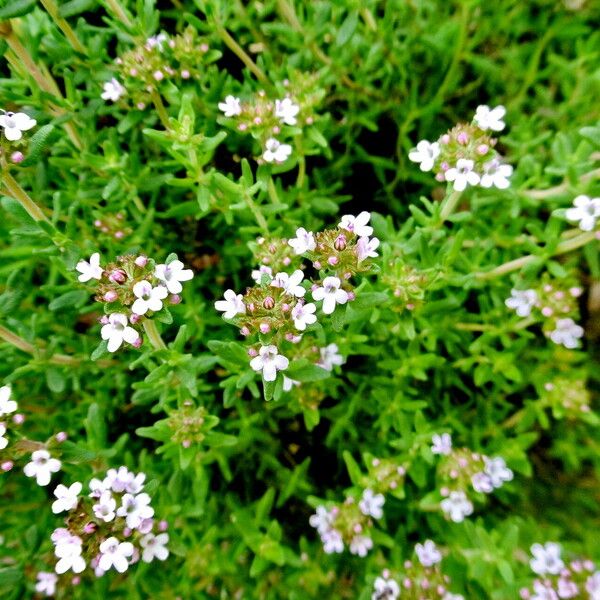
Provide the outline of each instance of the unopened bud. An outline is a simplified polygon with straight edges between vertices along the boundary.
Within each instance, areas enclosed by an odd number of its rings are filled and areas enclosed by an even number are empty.
[[[104,294],[103,299],[107,302],[113,302],[118,299],[118,294],[114,291],[113,290],[109,290]]]
[[[153,77],[157,82],[161,81],[164,77],[164,74],[159,70],[158,70],[153,73]]]
[[[186,80],[190,78],[190,72],[187,70],[185,69],[181,71],[181,77]]]
[[[93,534],[96,530],[96,524],[93,522],[89,522],[84,525],[83,529],[84,533],[89,534]]]
[[[11,470],[14,466],[14,465],[13,461],[8,460],[1,463],[0,468],[2,471],[7,472]]]
[[[313,267],[316,269],[321,269],[321,265],[320,261],[316,261],[314,262],[313,263]]]
[[[334,244],[335,249],[339,251],[343,251],[346,248],[347,244],[347,240],[345,234],[341,234],[335,239]]]
[[[274,300],[271,296],[267,296],[264,300],[263,303],[264,308],[268,310],[272,309],[275,305],[275,301]]]
[[[20,425],[25,422],[25,415],[24,415],[20,413],[16,413],[12,418],[13,421],[16,425]]]
[[[191,447],[191,440],[187,439],[185,440],[183,440],[182,443],[183,448],[187,448],[186,449]]]
[[[257,350],[253,348],[249,348],[247,352],[250,357],[255,357],[258,355],[258,351]]]
[[[16,164],[22,163],[25,158],[24,154],[20,151],[16,151],[11,154],[11,161]]]
[[[269,324],[267,323],[261,323],[259,326],[259,328],[260,332],[264,334],[269,333],[270,329],[271,329]]]
[[[477,148],[477,153],[483,156],[483,155],[487,154],[489,150],[489,146],[486,144],[480,144]]]
[[[467,133],[465,132],[462,132],[458,133],[457,138],[458,143],[462,145],[466,145],[469,141],[469,137]]]
[[[109,280],[115,283],[121,284],[125,282],[127,280],[127,276],[125,272],[121,269],[116,269],[110,273],[109,276]]]
[[[135,313],[132,313],[129,319],[132,324],[135,324],[140,321],[141,316]]]
[[[176,305],[180,303],[181,303],[182,299],[180,295],[178,294],[175,294],[171,295],[169,300],[172,305]]]
[[[289,266],[290,262],[291,264],[291,259],[288,257],[284,257],[282,261],[284,265],[285,266]]]
[[[68,436],[66,432],[62,431],[60,432],[58,432],[55,436],[56,441],[60,443],[61,443],[67,440]]]
[[[137,336],[139,337],[131,344],[136,349],[141,347],[143,342],[143,340],[141,336]]]
[[[248,327],[247,326],[243,326],[240,330],[241,336],[242,334],[245,338],[246,337],[249,335],[250,335],[250,331]]]
[[[332,266],[334,266],[338,264],[339,260],[337,256],[330,256],[327,260],[328,264]]]
[[[148,258],[143,255],[139,255],[141,256],[137,256],[134,262],[136,266],[142,268],[146,266],[148,262]]]

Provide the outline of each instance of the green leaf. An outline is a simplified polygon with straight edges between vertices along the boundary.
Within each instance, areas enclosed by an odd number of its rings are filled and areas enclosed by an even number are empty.
[[[305,359],[293,361],[285,371],[285,375],[294,381],[307,382],[317,381],[325,379],[331,376],[330,371],[311,363]]]
[[[45,149],[49,144],[50,138],[54,130],[54,126],[51,124],[47,124],[36,131],[36,133],[29,139],[29,150],[25,159],[21,164],[24,167],[32,165],[36,163]]]
[[[338,30],[335,42],[336,46],[342,46],[346,44],[350,39],[354,33],[356,29],[358,22],[359,15],[357,11],[352,11],[346,18]]]
[[[8,0],[8,4],[0,9],[0,20],[9,19],[24,16],[33,10],[37,4],[37,0]]]
[[[71,0],[59,6],[59,14],[64,18],[70,17],[92,9],[96,8],[97,4],[97,0]]]
[[[87,302],[89,295],[87,291],[83,290],[74,290],[65,293],[51,301],[48,306],[49,310],[56,311],[69,307],[79,308]]]
[[[97,360],[103,356],[108,353],[107,344],[108,346],[108,340],[102,340],[91,354],[90,358],[93,362]]]

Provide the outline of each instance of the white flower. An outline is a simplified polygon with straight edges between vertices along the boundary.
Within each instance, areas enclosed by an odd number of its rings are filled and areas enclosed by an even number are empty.
[[[4,128],[4,133],[7,140],[12,141],[16,141],[22,139],[22,132],[32,129],[37,123],[35,119],[30,118],[27,114],[19,112],[19,113],[6,112],[5,114],[0,115],[0,127]]]
[[[551,586],[550,581],[545,581],[535,580],[533,586],[534,595],[532,596],[530,600],[557,600],[560,598],[555,591]]]
[[[18,407],[17,402],[11,399],[11,395],[12,391],[10,386],[7,385],[0,387],[0,417],[5,416],[11,413],[16,411]]]
[[[453,188],[457,191],[463,191],[469,185],[476,185],[479,183],[480,179],[479,175],[473,171],[474,167],[474,161],[469,159],[461,159],[463,158],[457,160],[456,167],[450,168],[445,172],[445,179],[450,182],[454,182]]]
[[[114,313],[108,316],[109,323],[105,325],[101,328],[101,338],[108,341],[107,348],[109,352],[116,352],[124,341],[133,344],[138,340],[139,336],[138,332],[128,325],[127,315],[120,313]]]
[[[184,269],[184,266],[182,262],[178,260],[174,260],[168,264],[162,264],[156,265],[154,274],[166,287],[171,294],[178,294],[182,291],[183,287],[181,284],[182,281],[188,281],[192,279],[194,275],[192,269]]]
[[[47,572],[40,572],[36,574],[37,581],[35,587],[36,592],[43,594],[47,596],[53,596],[56,591],[56,585],[58,581],[58,577],[55,573]]]
[[[135,478],[135,474],[127,469],[124,465],[118,468],[120,469],[109,469],[103,483],[102,491],[110,489],[117,493],[124,493],[129,485]],[[92,483],[90,482],[90,488]]]
[[[370,488],[363,491],[362,497],[359,503],[359,510],[366,516],[371,516],[376,519],[380,519],[383,515],[383,507],[385,500],[384,496],[381,494],[375,494]]]
[[[492,480],[489,475],[484,472],[478,472],[473,474],[471,478],[471,482],[474,490],[480,493],[490,493],[493,491],[494,487]]]
[[[500,105],[492,109],[486,105],[478,106],[473,120],[479,128],[485,131],[490,130],[497,132],[503,130],[505,126],[505,122],[502,120],[506,113],[506,110],[504,106]]]
[[[431,451],[433,454],[444,455],[450,455],[452,448],[452,439],[450,433],[444,433],[442,434],[434,434],[432,437],[432,442]]]
[[[153,287],[151,283],[145,280],[143,280],[136,283],[133,287],[133,293],[136,298],[131,308],[133,313],[139,315],[144,315],[149,310],[156,312],[162,309],[163,304],[162,300],[166,298],[168,294],[167,288],[161,285]]]
[[[228,95],[223,102],[218,103],[218,108],[224,113],[225,117],[231,117],[238,116],[242,111],[240,99],[232,95]]]
[[[228,319],[232,319],[238,314],[246,314],[246,307],[243,301],[243,295],[241,294],[236,295],[234,291],[228,288],[224,294],[224,300],[219,300],[214,303],[215,309],[224,313],[224,318]]]
[[[442,600],[464,600],[463,596],[459,594],[455,594],[450,592],[446,592],[442,598]]]
[[[320,359],[317,364],[323,368],[329,371],[333,370],[334,366],[341,366],[344,362],[343,356],[338,352],[339,348],[338,348],[337,344],[333,343],[327,346],[320,349]]]
[[[422,566],[426,567],[430,567],[438,563],[442,560],[442,556],[435,543],[431,540],[427,540],[422,544],[416,544],[415,551]]]
[[[76,264],[76,269],[80,274],[77,279],[81,282],[86,282],[92,279],[100,280],[103,273],[103,269],[100,265],[100,254],[96,252],[97,253],[92,254],[89,261],[81,260]]]
[[[112,496],[110,491],[106,490],[100,495],[97,503],[93,505],[93,511],[96,517],[106,522],[114,520],[116,513],[116,508],[117,504],[115,499]]]
[[[569,579],[564,578],[560,577],[557,582],[557,587],[558,597],[562,599],[574,598],[578,596],[579,589],[576,583]]]
[[[281,144],[276,138],[269,138],[265,144],[265,150],[263,154],[263,159],[269,163],[274,162],[281,163],[286,161],[292,153],[292,147],[287,144]]]
[[[332,276],[324,278],[322,287],[319,287],[312,292],[313,299],[317,301],[323,300],[322,310],[324,314],[331,314],[335,311],[336,304],[344,304],[348,301],[349,297],[347,292],[341,288],[341,279]]]
[[[568,208],[565,213],[566,218],[570,221],[579,221],[578,227],[583,231],[591,231],[595,228],[598,217],[600,217],[600,198],[591,198],[585,195],[579,195],[574,199],[572,208]]]
[[[310,251],[314,251],[316,247],[316,243],[313,232],[307,231],[305,228],[301,227],[296,230],[296,237],[289,240],[287,244],[294,249],[296,255],[300,255]]]
[[[100,557],[97,565],[105,572],[114,567],[120,573],[125,572],[129,565],[128,558],[132,556],[134,552],[134,546],[129,542],[120,542],[114,537],[110,537],[100,544]]]
[[[531,314],[531,310],[538,304],[538,296],[535,290],[532,289],[522,290],[511,289],[511,297],[505,300],[505,304],[507,307],[515,310],[518,316],[523,317],[529,316]]]
[[[367,536],[361,535],[357,535],[352,538],[349,547],[351,553],[362,557],[366,556],[368,552],[373,546],[373,542],[371,538]]]
[[[591,600],[600,600],[600,571],[596,571],[596,572],[588,577],[585,584],[585,588],[589,595]]]
[[[330,529],[333,521],[333,515],[323,506],[318,506],[316,509],[316,513],[312,515],[309,519],[309,523],[312,527],[316,528],[319,533],[322,534]]]
[[[488,457],[484,457],[485,466],[484,471],[489,477],[494,488],[498,488],[502,486],[504,482],[512,481],[513,477],[513,473],[511,469],[506,466],[505,460],[501,457],[490,458]]]
[[[291,126],[296,125],[297,121],[296,116],[299,112],[300,108],[297,104],[293,103],[290,98],[285,98],[282,100],[275,100],[275,116],[280,119],[283,123]]]
[[[378,256],[376,249],[379,247],[380,243],[379,239],[377,238],[360,237],[356,245],[356,251],[358,259],[359,264],[367,258],[374,258]]]
[[[352,232],[359,237],[368,237],[372,235],[373,229],[368,223],[370,219],[370,213],[366,211],[362,211],[358,216],[348,215],[344,215],[338,225],[339,228]]]
[[[502,164],[498,159],[493,159],[483,165],[483,173],[480,181],[480,185],[485,188],[490,188],[493,186],[499,189],[507,189],[510,185],[509,179],[513,172],[513,166],[506,164]]]
[[[397,582],[393,579],[389,579],[382,577],[377,577],[374,582],[374,591],[371,597],[371,600],[397,600],[400,595],[400,588]]]
[[[283,391],[288,392],[295,386],[300,386],[301,382],[292,379],[284,375],[283,378],[283,388],[282,386]]]
[[[314,303],[302,304],[302,302],[298,302],[291,312],[291,315],[294,322],[294,326],[300,331],[304,331],[308,325],[310,325],[316,322],[317,318],[315,314],[316,306]]]
[[[168,40],[168,36],[164,33],[160,33],[156,35],[149,37],[146,41],[145,45],[148,50],[152,50],[153,48],[158,47],[159,51],[162,51],[163,44]]]
[[[272,280],[273,276],[272,272],[272,268],[265,265],[261,265],[258,269],[252,271],[251,274],[252,279],[258,284],[262,283],[263,276],[266,275],[269,282]]]
[[[59,560],[54,568],[57,574],[62,574],[71,569],[75,573],[80,573],[84,570],[86,565],[85,561],[81,555],[82,551],[82,540],[78,536],[72,535],[67,533],[59,538],[55,546],[55,555]]]
[[[416,147],[409,152],[409,159],[413,162],[420,163],[420,169],[425,172],[430,171],[433,167],[437,158],[440,153],[440,146],[438,142],[431,143],[426,140],[421,140]]]
[[[60,513],[60,512],[73,510],[77,505],[79,500],[78,496],[82,489],[82,484],[79,482],[75,482],[70,487],[60,484],[54,489],[54,494],[57,499],[52,503],[52,512],[56,514]]]
[[[149,533],[140,539],[140,544],[143,549],[142,556],[142,561],[149,563],[155,558],[163,562],[169,556],[169,552],[166,546],[169,540],[169,537],[167,533],[161,533],[156,535]]]
[[[447,514],[452,521],[457,523],[463,521],[466,516],[472,514],[473,510],[473,504],[468,499],[463,491],[451,491],[448,498],[441,501],[440,505],[443,512]]]
[[[296,270],[290,275],[284,272],[280,272],[276,274],[270,284],[271,286],[281,288],[287,293],[296,297],[300,298],[304,296],[306,292],[305,288],[300,285],[304,277],[302,270]]]
[[[343,552],[344,546],[343,540],[341,534],[333,528],[321,533],[321,539],[323,543],[323,548],[326,554],[339,553]]]
[[[555,324],[556,328],[550,332],[550,339],[557,344],[561,344],[565,347],[571,349],[578,347],[578,340],[583,337],[584,329],[578,325],[570,317],[565,319],[558,319]]]
[[[268,345],[266,346],[262,346],[259,350],[259,355],[253,358],[250,362],[251,368],[255,371],[262,371],[263,379],[268,382],[275,381],[277,375],[277,371],[285,370],[289,365],[289,360],[284,356],[279,354],[277,347],[273,345]]]
[[[2,450],[7,447],[8,443],[8,439],[3,435],[5,435],[7,430],[6,425],[2,422],[0,422],[0,450]]]
[[[135,495],[126,492],[122,498],[122,505],[117,510],[116,516],[125,517],[127,525],[130,529],[135,529],[141,524],[143,520],[151,518],[154,514],[154,510],[150,505],[150,496],[146,493]]]
[[[101,95],[101,98],[108,101],[117,102],[120,98],[126,94],[126,90],[122,84],[115,78],[112,78],[111,80],[104,83],[103,86],[103,91]]]
[[[89,496],[93,498],[100,498],[103,492],[110,490],[110,483],[106,477],[103,481],[96,478],[93,478],[89,483],[90,492]]]
[[[46,450],[35,450],[31,456],[31,462],[25,465],[24,472],[27,477],[35,477],[38,485],[45,486],[50,483],[51,473],[55,473],[59,471],[62,463],[58,460],[51,457],[50,453]]]
[[[532,571],[538,575],[544,575],[548,574],[555,575],[559,574],[564,567],[564,563],[561,557],[561,546],[557,543],[549,542],[544,545],[538,543],[531,545],[531,553],[533,558],[530,561],[530,567]]]

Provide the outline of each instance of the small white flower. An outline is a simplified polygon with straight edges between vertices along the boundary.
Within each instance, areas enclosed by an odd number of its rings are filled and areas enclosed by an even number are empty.
[[[17,402],[11,399],[12,390],[10,386],[7,385],[0,387],[0,417],[5,416],[16,411],[18,407]]]
[[[557,582],[557,587],[558,597],[562,599],[577,598],[579,591],[579,589],[576,583],[572,580],[560,577]]]
[[[323,545],[324,552],[328,554],[337,553],[343,552],[344,546],[343,540],[341,534],[335,529],[331,528],[331,529],[321,533],[321,538]]]
[[[148,50],[152,50],[153,48],[157,47],[159,51],[162,51],[164,43],[168,40],[168,36],[164,33],[160,33],[156,35],[149,37],[146,41],[145,45]]]
[[[275,100],[275,116],[280,119],[283,123],[291,126],[296,125],[297,121],[296,117],[299,113],[300,107],[289,98],[285,98],[282,100]]]
[[[52,512],[56,514],[65,511],[71,511],[76,507],[79,501],[78,495],[81,493],[82,485],[80,482],[75,482],[70,487],[60,484],[54,489],[54,494],[57,499],[52,503]]]
[[[168,294],[167,288],[161,285],[153,287],[151,283],[145,280],[143,280],[136,283],[133,287],[133,293],[136,298],[131,308],[133,313],[139,315],[144,315],[149,310],[156,312],[162,309],[163,304],[162,300],[166,298]]]
[[[128,569],[129,563],[128,558],[132,556],[134,552],[134,546],[129,542],[120,542],[114,537],[110,537],[100,544],[100,557],[97,565],[105,572],[114,567],[119,573],[123,573]]]
[[[59,560],[54,568],[57,574],[62,574],[71,569],[75,573],[80,573],[84,570],[86,565],[85,561],[81,555],[82,551],[82,540],[78,536],[72,535],[67,533],[59,538],[55,546],[55,555]]]
[[[366,211],[362,211],[358,216],[348,215],[344,215],[338,225],[339,228],[349,231],[360,237],[368,237],[372,235],[373,229],[368,223],[370,219],[370,213]]]
[[[255,371],[262,371],[263,379],[268,382],[275,381],[277,375],[277,371],[281,371],[287,369],[289,365],[289,360],[284,356],[279,353],[277,347],[273,345],[269,345],[263,346],[259,349],[259,355],[253,358],[250,362],[251,368]]]
[[[110,489],[117,493],[121,493],[125,492],[129,484],[134,480],[135,474],[127,469],[124,465],[118,468],[120,469],[109,469],[103,483],[102,491]],[[90,486],[91,488],[91,481]]]
[[[313,303],[303,304],[302,302],[298,302],[291,312],[291,315],[294,322],[294,326],[300,331],[304,331],[308,325],[314,324],[317,320],[315,313],[316,311],[316,305]]]
[[[531,545],[531,551],[532,557],[530,561],[530,567],[532,571],[538,575],[556,575],[560,573],[564,567],[564,563],[561,557],[561,547],[558,543],[549,542],[544,545],[538,543]]]
[[[359,503],[359,510],[366,516],[371,516],[376,519],[380,519],[383,515],[383,507],[385,500],[384,496],[381,494],[375,494],[370,488],[363,491],[362,497]]]
[[[320,349],[320,359],[317,364],[323,368],[329,371],[333,370],[334,366],[341,366],[344,362],[343,356],[339,353],[339,349],[337,344],[333,343],[327,346]]]
[[[415,547],[415,551],[422,566],[426,567],[430,567],[438,563],[442,560],[442,555],[435,543],[431,540],[427,540],[422,544],[418,543]]]
[[[6,112],[0,116],[0,127],[4,128],[4,133],[7,140],[12,141],[16,141],[22,139],[22,132],[32,129],[37,123],[35,119],[30,118],[27,114],[19,112],[19,113]]]
[[[31,456],[31,462],[27,463],[24,468],[24,472],[27,477],[35,477],[38,485],[45,486],[50,484],[51,474],[59,471],[62,463],[58,460],[51,457],[50,453],[46,450],[35,450]]]
[[[7,431],[6,425],[2,422],[0,422],[0,450],[2,450],[6,448],[8,444],[8,438],[4,437]]]
[[[494,486],[492,480],[489,475],[484,472],[478,472],[472,475],[471,480],[472,485],[475,491],[487,494],[493,492]]]
[[[125,517],[127,525],[130,529],[135,529],[146,519],[151,518],[154,514],[154,510],[150,505],[150,496],[146,493],[135,495],[127,493],[122,496],[122,505],[117,510],[116,516]]]
[[[161,561],[166,560],[169,555],[169,551],[166,546],[169,540],[169,537],[167,533],[161,533],[156,535],[149,533],[140,539],[140,544],[143,549],[142,556],[142,560],[147,563],[152,562],[155,558]]]
[[[450,592],[446,592],[442,598],[442,600],[464,600],[463,596],[459,594],[455,594]]]
[[[224,113],[225,117],[232,117],[240,115],[242,111],[240,98],[235,97],[232,95],[228,95],[223,102],[218,103],[218,108]]]
[[[283,378],[283,388],[282,386],[283,391],[287,392],[291,391],[294,386],[300,386],[302,382],[296,381],[284,375]]]
[[[502,164],[498,159],[493,159],[483,165],[483,173],[480,181],[480,185],[485,188],[490,188],[493,186],[499,189],[507,189],[510,185],[510,178],[513,172],[513,166],[506,164]]]
[[[43,594],[50,597],[54,595],[56,591],[56,585],[58,581],[58,577],[55,573],[47,572],[39,572],[36,576],[37,581],[35,587],[36,592]]]
[[[266,274],[269,284],[273,277],[272,268],[266,265],[262,265],[257,269],[252,271],[251,274],[252,279],[258,284],[261,284],[263,278]]]
[[[271,163],[273,162],[282,163],[288,159],[292,152],[292,147],[287,144],[281,144],[276,138],[269,138],[265,144],[265,150],[263,154],[263,158],[266,162]]]
[[[500,105],[492,109],[486,105],[478,106],[473,120],[478,127],[484,131],[491,130],[497,133],[505,128],[505,122],[502,120],[506,114],[506,110],[504,106]]]
[[[433,454],[444,455],[450,455],[452,448],[452,439],[450,433],[444,433],[442,434],[434,434],[432,437],[432,442],[431,451]]]
[[[94,513],[97,518],[107,522],[114,520],[116,513],[117,504],[110,491],[106,490],[100,495],[97,503],[92,507]]]
[[[343,305],[348,301],[349,297],[347,292],[341,288],[341,279],[332,276],[324,278],[322,287],[319,287],[312,292],[313,299],[317,301],[323,300],[322,310],[324,314],[332,314],[334,311],[337,304]]]
[[[524,290],[511,289],[511,297],[505,300],[505,304],[507,307],[515,310],[518,316],[523,317],[529,316],[531,314],[531,310],[538,304],[539,300],[536,291],[532,289]]]
[[[178,260],[174,260],[168,264],[162,264],[156,265],[154,274],[166,287],[171,294],[179,294],[183,288],[180,282],[188,281],[192,279],[194,275],[192,269],[184,269],[184,266],[182,262]]]
[[[558,319],[556,322],[556,328],[550,332],[550,338],[555,344],[560,344],[569,349],[577,348],[579,344],[579,339],[583,337],[584,333],[584,329],[578,325],[570,317],[565,319]]]
[[[474,172],[474,161],[469,159],[461,159],[463,158],[457,160],[456,167],[450,168],[445,172],[445,181],[454,182],[453,189],[457,191],[462,191],[466,189],[467,185],[476,185],[479,183],[480,179],[479,175]]]
[[[368,258],[374,258],[378,256],[376,249],[379,247],[380,243],[379,239],[377,238],[360,237],[356,245],[356,251],[358,259],[359,264],[364,260]]]
[[[96,498],[100,498],[103,492],[110,490],[110,482],[105,478],[104,480],[100,480],[94,477],[89,483],[90,492],[89,497]]]
[[[513,480],[513,473],[511,469],[506,466],[505,460],[501,457],[490,458],[488,457],[484,457],[485,466],[484,471],[489,477],[494,488],[499,488],[506,482]]]
[[[296,255],[300,255],[310,251],[314,251],[316,247],[316,243],[313,232],[307,231],[305,228],[301,227],[296,230],[296,237],[289,240],[287,244],[294,249]]]
[[[413,162],[420,163],[420,169],[424,172],[431,171],[440,152],[440,146],[438,142],[431,143],[426,140],[421,140],[416,147],[409,152],[409,159]]]
[[[130,344],[134,344],[138,340],[139,336],[138,332],[128,325],[127,315],[120,313],[114,313],[108,316],[109,323],[105,325],[101,328],[101,338],[108,341],[107,348],[109,352],[116,352],[124,341]]]
[[[373,542],[371,538],[367,536],[361,535],[355,535],[350,542],[349,549],[351,553],[362,557],[366,556],[368,552],[373,546]]]
[[[96,252],[90,256],[89,262],[84,260],[79,261],[76,266],[76,269],[80,274],[77,279],[81,282],[86,282],[92,279],[100,280],[102,277],[103,269],[100,265],[100,254]]]
[[[232,319],[238,314],[246,314],[246,307],[243,301],[243,295],[241,294],[236,295],[234,291],[228,288],[224,294],[224,300],[219,300],[214,303],[215,309],[224,313],[224,318],[228,319]]]
[[[594,574],[590,575],[586,581],[585,586],[586,590],[590,596],[590,600],[600,600],[600,571],[596,571]]]
[[[374,590],[370,600],[397,600],[400,595],[400,588],[398,584],[395,580],[382,577],[377,577],[374,582]]]
[[[553,588],[551,582],[548,580],[540,581],[542,580],[535,580],[533,584],[533,590],[534,594],[529,600],[559,600],[559,597],[556,592]]]
[[[457,523],[463,521],[465,517],[471,515],[473,511],[473,504],[468,499],[463,491],[451,491],[448,498],[441,501],[440,505],[443,512],[447,514],[452,521]]]
[[[309,519],[309,524],[316,529],[321,534],[329,530],[333,522],[333,515],[323,506],[318,506],[316,509],[316,513],[312,515]]]
[[[120,98],[126,94],[126,90],[122,84],[115,78],[112,78],[111,80],[104,83],[103,86],[103,91],[101,95],[101,99],[108,101],[117,102]]]
[[[304,277],[302,270],[296,270],[290,275],[284,272],[280,272],[276,274],[270,284],[271,286],[281,288],[287,293],[296,297],[300,298],[304,296],[306,292],[305,288],[300,285]]]
[[[600,217],[600,198],[591,198],[585,195],[579,195],[574,199],[572,208],[568,208],[565,213],[566,218],[570,221],[578,221],[579,228],[583,231],[591,231],[595,228],[598,217]]]

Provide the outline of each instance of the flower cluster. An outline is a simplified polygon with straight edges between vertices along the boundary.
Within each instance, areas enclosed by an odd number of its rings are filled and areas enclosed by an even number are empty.
[[[143,491],[146,477],[143,473],[133,473],[123,466],[117,469],[109,469],[103,479],[92,479],[89,484],[90,494],[81,497],[83,486],[79,481],[69,486],[59,485],[54,491],[55,500],[52,505],[52,511],[56,514],[67,512],[65,527],[58,527],[51,535],[55,559],[54,571],[59,576],[70,571],[78,575],[90,567],[98,578],[113,569],[120,573],[126,572],[130,565],[140,560],[149,563],[156,559],[163,561],[170,555],[167,546],[170,537],[164,532],[167,526],[165,522],[155,523],[150,496]],[[37,591],[52,595],[60,579],[45,571],[38,573]]]
[[[421,171],[434,171],[439,182],[451,182],[455,191],[464,191],[468,186],[495,187],[503,190],[510,186],[509,179],[513,171],[512,166],[504,163],[495,148],[497,141],[491,134],[503,130],[505,126],[503,119],[506,112],[504,106],[498,106],[492,109],[484,105],[478,106],[471,124],[460,123],[433,143],[423,139],[409,154],[409,160],[420,164]]]
[[[420,270],[408,264],[401,258],[395,258],[387,262],[385,270],[381,273],[381,281],[392,290],[393,298],[392,308],[397,312],[401,312],[405,310],[412,311],[422,305],[424,301],[426,291],[432,283],[435,277],[432,272]]]
[[[541,399],[544,405],[550,407],[555,418],[560,418],[564,416],[571,418],[577,418],[582,416],[591,414],[591,402],[590,393],[587,387],[584,379],[576,379],[572,377],[562,376],[558,376],[549,381],[545,382],[541,391]]]
[[[94,220],[94,227],[100,232],[116,240],[123,240],[131,234],[132,228],[127,225],[127,220],[126,215],[122,212],[118,212],[113,215],[106,213]]]
[[[23,136],[23,132],[30,130],[38,124],[36,120],[32,118],[24,112],[10,112],[0,109],[0,157],[2,157],[0,164],[3,169],[5,165],[5,161],[4,157],[5,153],[10,156],[10,162],[14,164],[19,164],[25,159],[25,155],[23,151],[27,146],[27,141]],[[9,144],[4,143],[5,139]]]
[[[135,347],[140,347],[142,339],[139,327],[145,320],[160,314],[167,314],[166,300],[175,305],[181,301],[182,282],[192,280],[193,272],[185,268],[175,255],[170,255],[165,264],[156,264],[154,260],[142,255],[128,255],[120,257],[114,262],[101,267],[99,253],[94,253],[88,261],[82,260],[76,265],[79,281],[85,283],[94,280],[98,282],[96,290],[96,300],[104,304],[105,314],[101,319],[102,326],[101,336],[107,343],[108,352],[115,352],[126,342]]]
[[[373,458],[368,462],[369,479],[372,483],[372,487],[377,491],[384,493],[399,493],[401,492],[407,470],[407,466],[398,464],[397,460],[389,458]]]
[[[577,286],[544,278],[539,288],[520,290],[512,289],[510,297],[505,300],[506,306],[514,310],[519,317],[530,317],[544,321],[543,332],[555,343],[570,349],[579,347],[579,340],[583,337],[584,329],[573,320],[579,316],[578,299],[582,293],[582,289]]]
[[[351,553],[363,557],[367,554],[374,544],[368,532],[373,526],[373,519],[380,519],[383,515],[383,507],[385,500],[383,494],[375,494],[371,489],[366,489],[358,502],[350,495],[343,504],[334,506],[329,509],[322,505],[317,507],[316,513],[310,516],[309,524],[319,532],[325,553],[341,553],[347,544]]]
[[[239,132],[248,133],[258,141],[262,150],[259,160],[269,163],[284,163],[292,154],[292,146],[285,142],[301,133],[303,127],[312,126],[317,118],[314,110],[321,100],[324,93],[316,88],[316,78],[309,75],[297,74],[292,84],[289,80],[284,80],[280,86],[281,95],[277,98],[269,98],[265,91],[261,90],[250,99],[245,100],[233,95],[228,95],[217,106],[224,116],[224,123]]]
[[[600,217],[600,198],[591,198],[586,195],[578,195],[573,201],[573,207],[569,208],[565,211],[565,217],[572,222],[577,222],[578,226],[581,230],[586,232],[594,230]]]
[[[479,494],[489,494],[513,479],[513,471],[507,467],[504,459],[500,457],[491,457],[463,448],[453,449],[451,435],[446,433],[441,435],[435,434],[432,439],[431,452],[443,457],[438,466],[438,478],[441,483],[441,493],[444,498],[440,503],[440,507],[447,517],[454,522],[462,522],[465,518],[473,513],[474,506],[467,493],[472,490]]]
[[[104,83],[101,98],[107,101],[115,102],[128,95],[139,110],[144,110],[148,104],[152,102],[151,94],[168,83],[179,85],[184,81],[200,79],[204,74],[206,66],[219,58],[220,52],[211,49],[206,39],[199,37],[193,27],[189,27],[180,35],[170,37],[164,33],[160,33],[147,39],[145,43],[126,52],[116,59],[115,64],[117,76]]]
[[[387,568],[374,582],[374,589],[371,596],[371,600],[398,600],[399,598],[417,600],[463,600],[462,596],[448,591],[451,582],[450,578],[441,571],[442,553],[432,540],[427,540],[423,543],[417,543],[414,550],[415,558],[404,562],[403,571],[393,577]]]
[[[531,588],[522,588],[519,596],[524,600],[554,600],[575,598],[579,599],[600,600],[600,572],[591,560],[573,560],[567,563],[562,559],[562,549],[560,545],[551,541],[543,545],[538,543],[532,545],[531,550],[532,557],[529,564],[531,569],[538,577],[534,580]]]

